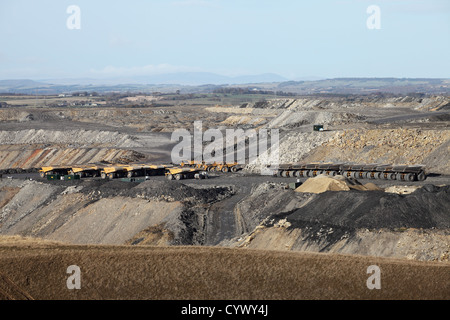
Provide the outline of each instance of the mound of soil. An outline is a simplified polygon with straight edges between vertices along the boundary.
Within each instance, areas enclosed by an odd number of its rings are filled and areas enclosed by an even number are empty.
[[[289,204],[289,193],[285,193],[286,197],[273,212],[279,213],[270,215],[251,231],[228,245],[258,249],[269,248],[281,250],[340,253],[361,255],[395,257],[426,261],[448,261],[448,245],[450,237],[450,208],[449,186],[425,185],[412,193],[400,194],[382,191],[361,191],[351,189],[345,192],[330,191],[319,193],[292,192],[290,198],[296,198],[296,208]],[[296,196],[307,197],[301,200]]]
[[[438,187],[426,185],[412,193],[403,195],[379,191],[363,192],[352,190],[344,193],[340,192],[329,192],[317,194],[314,200],[301,208],[284,215],[291,224],[291,227],[299,227],[307,223],[317,223],[349,229],[380,229],[385,228],[389,229],[402,228],[450,228],[450,205],[449,186]]]
[[[352,189],[363,191],[373,191],[375,190],[380,191],[384,190],[372,183],[368,183],[363,185],[356,180],[352,179],[348,179],[342,176],[331,177],[324,175],[320,175],[313,178],[310,178],[301,185],[295,189],[296,192],[315,193],[322,193],[328,191],[348,191]]]

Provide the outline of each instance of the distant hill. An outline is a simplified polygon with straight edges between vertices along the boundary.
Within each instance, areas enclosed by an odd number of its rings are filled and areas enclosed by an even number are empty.
[[[299,94],[318,94],[322,93],[329,94],[360,94],[381,93],[404,94],[416,93],[433,94],[450,94],[450,79],[405,78],[335,78],[333,79],[326,79],[314,81],[290,81],[282,82],[277,85],[277,89],[286,92],[291,92]]]
[[[4,90],[16,88],[31,88],[42,87],[46,87],[49,85],[48,84],[41,82],[36,81],[27,79],[14,79],[12,80],[0,80],[0,90]]]
[[[94,79],[90,78],[28,80],[30,79],[10,80],[0,80],[0,93],[33,94],[55,94],[79,91],[98,92],[152,92],[156,91],[163,92],[172,92],[179,90],[186,92],[210,92],[218,87],[251,87],[263,90],[280,91],[302,95],[303,94],[371,94],[376,93],[409,94],[413,93],[428,94],[437,94],[450,95],[450,79],[404,78],[341,78],[314,80],[294,81],[288,80],[276,74],[270,73],[255,75],[232,77],[203,72],[187,72],[127,78]]]
[[[188,85],[192,86],[209,84],[214,85],[235,84],[258,83],[267,82],[267,83],[288,81],[288,79],[276,74],[268,73],[253,75],[248,75],[232,77],[206,72],[179,72],[146,76],[124,77],[118,77],[103,79],[86,78],[52,79],[40,80],[40,81],[48,84],[71,85],[121,85],[125,84],[144,85]]]

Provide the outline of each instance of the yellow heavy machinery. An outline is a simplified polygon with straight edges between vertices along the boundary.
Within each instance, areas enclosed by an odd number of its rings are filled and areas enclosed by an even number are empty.
[[[105,178],[113,179],[119,177],[125,177],[127,173],[126,168],[125,170],[125,165],[115,165],[113,166],[109,166],[105,167],[102,169],[100,174],[102,179],[107,179]]]
[[[180,162],[180,167],[189,167],[207,171],[212,172],[210,171],[223,172],[230,172],[228,171],[234,172],[238,171],[239,168],[238,163],[215,162],[211,163],[191,161]]]
[[[39,171],[41,177],[44,178],[48,175],[58,174],[59,175],[68,175],[71,168],[69,167],[61,167],[47,166],[45,167],[41,167],[41,169]]]
[[[202,179],[207,177],[206,173],[202,170],[195,168],[173,167],[171,168],[167,168],[165,174],[166,178],[170,180],[194,179]]]
[[[209,171],[208,168],[209,168],[213,165],[211,164],[207,164],[206,162],[202,161],[203,162],[191,161],[182,161],[180,164],[181,167],[188,167],[195,168],[201,170]]]
[[[97,177],[101,175],[101,173],[102,167],[101,167],[94,165],[85,165],[87,166],[82,165],[84,166],[79,166],[70,168],[69,170],[69,174],[72,175],[79,175],[81,178],[86,177]]]
[[[143,164],[133,164],[127,165],[117,164],[113,165],[104,167],[101,171],[101,177],[104,179],[108,178],[111,179],[122,177],[132,178],[138,176],[147,176],[164,175],[166,169],[172,167],[172,165],[165,165]]]
[[[216,163],[216,164],[213,171],[230,172],[228,171],[235,172],[238,170],[238,163],[234,162],[234,163],[219,162],[221,163]]]
[[[164,165],[144,164],[134,164],[130,165],[123,166],[126,171],[126,176],[129,178],[139,176],[147,176],[164,175],[165,173],[165,169],[173,166],[171,165]]]

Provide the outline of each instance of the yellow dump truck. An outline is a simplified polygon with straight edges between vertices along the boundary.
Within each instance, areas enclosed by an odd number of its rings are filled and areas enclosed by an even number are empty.
[[[108,166],[101,169],[101,173],[100,174],[102,179],[107,179],[105,178],[113,179],[119,177],[125,177],[127,172],[124,165],[115,165],[113,166]]]
[[[86,177],[97,177],[101,175],[101,173],[102,167],[101,167],[94,165],[85,165],[87,166],[82,165],[84,166],[80,166],[72,167],[70,168],[69,173],[71,175],[79,175],[81,178]]]
[[[234,162],[233,163],[221,162],[215,162],[209,163],[202,161],[203,162],[189,161],[185,161],[180,163],[181,168],[182,167],[188,167],[200,169],[200,170],[222,172],[234,172],[238,171],[239,167],[238,163]]]
[[[58,174],[59,175],[68,175],[71,168],[69,167],[59,167],[51,166],[47,166],[45,167],[41,167],[41,169],[39,171],[41,177],[44,178],[48,175]]]
[[[126,171],[126,176],[129,178],[139,176],[155,176],[164,175],[165,173],[165,169],[173,166],[171,165],[166,165],[144,164],[131,164],[133,165],[128,165],[124,166],[124,167]]]
[[[202,179],[207,178],[206,172],[205,171],[194,168],[177,167],[173,167],[171,168],[167,168],[165,174],[166,178],[170,180],[195,179]]]
[[[140,176],[146,176],[165,175],[166,169],[172,167],[172,165],[166,165],[144,164],[133,164],[127,165],[117,164],[104,167],[101,171],[101,177],[104,179],[108,178],[111,179],[125,177],[130,178]]]

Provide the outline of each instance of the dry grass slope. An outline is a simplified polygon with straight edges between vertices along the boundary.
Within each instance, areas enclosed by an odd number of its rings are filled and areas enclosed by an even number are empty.
[[[164,299],[194,300],[201,299],[272,299],[276,300],[285,299],[450,299],[449,263],[416,262],[383,258],[339,255],[209,247],[97,246],[80,246],[12,239],[3,243],[0,249],[0,267],[2,278],[0,299]],[[67,277],[67,267],[74,264],[81,268],[81,290],[69,290],[66,285]],[[381,268],[381,289],[368,290],[366,283],[368,278],[367,267],[375,264]]]

